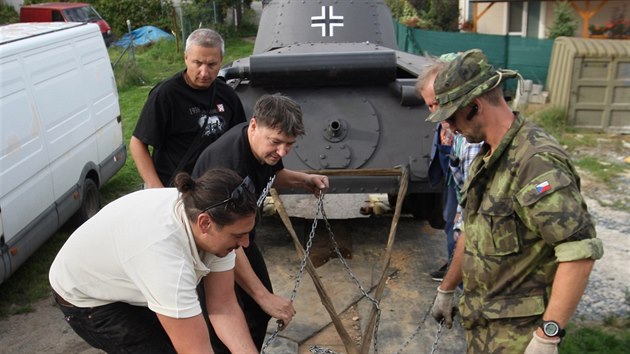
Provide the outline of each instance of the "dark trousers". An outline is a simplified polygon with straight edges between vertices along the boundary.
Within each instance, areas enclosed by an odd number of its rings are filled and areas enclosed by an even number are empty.
[[[79,336],[89,344],[108,353],[176,353],[174,348],[167,334],[160,323],[155,313],[146,307],[135,306],[120,302],[89,308],[83,308],[72,306],[55,296],[56,301],[64,315],[66,321]]]
[[[240,286],[236,285],[235,288],[237,298],[242,309],[251,335],[259,352],[262,348],[268,323],[271,317],[262,310],[258,305]],[[253,270],[267,289],[272,292],[272,287],[265,261],[260,251],[254,242],[250,240],[250,245],[244,251],[251,265]],[[216,354],[226,354],[230,352],[226,346],[221,342],[208,319],[207,311],[205,301],[200,301],[202,308],[209,330],[213,349]],[[197,289],[199,294],[200,299],[205,299],[205,293],[202,282]]]

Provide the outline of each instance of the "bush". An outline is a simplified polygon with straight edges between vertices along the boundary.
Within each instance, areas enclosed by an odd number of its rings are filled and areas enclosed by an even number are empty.
[[[12,6],[4,4],[0,4],[0,25],[8,24],[13,23],[19,22],[19,16],[18,14]]]
[[[577,27],[577,21],[574,15],[573,10],[567,1],[562,1],[554,4],[554,19],[552,24],[549,28],[548,38],[554,39],[560,36],[573,36]]]
[[[385,0],[386,3],[392,12],[392,16],[402,23],[409,27],[442,31],[459,31],[459,9],[457,0],[437,0],[415,1],[413,5],[407,0]]]
[[[95,0],[93,5],[105,20],[110,24],[115,37],[119,37],[128,32],[127,27],[127,20],[130,20],[132,29],[148,25],[158,27],[168,32],[177,27],[176,18],[173,6],[171,0]]]

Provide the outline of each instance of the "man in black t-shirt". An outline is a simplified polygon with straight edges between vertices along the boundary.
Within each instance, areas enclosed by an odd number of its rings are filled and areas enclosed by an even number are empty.
[[[184,58],[186,69],[156,85],[151,91],[144,106],[130,142],[130,150],[139,173],[144,182],[146,188],[170,186],[176,173],[182,171],[191,173],[197,158],[203,149],[236,124],[247,121],[241,101],[232,89],[223,80],[216,80],[224,56],[224,43],[222,37],[216,32],[210,29],[198,29],[191,33],[187,40]],[[149,151],[149,146],[153,147],[152,156]]]
[[[301,109],[297,103],[288,97],[277,94],[263,96],[255,104],[253,115],[249,123],[241,123],[225,134],[201,153],[193,171],[193,176],[201,175],[210,168],[223,167],[234,170],[242,177],[248,176],[255,184],[259,208],[272,187],[281,188],[300,187],[317,196],[328,189],[329,183],[326,176],[293,171],[283,167],[282,158],[288,154],[299,136],[304,134]],[[271,283],[263,257],[255,243],[255,234],[253,230],[250,234],[250,247],[237,249],[235,272],[236,290],[253,339],[259,351],[263,344],[268,322],[271,317],[282,320],[286,327],[292,319],[296,311],[289,300],[273,294]],[[211,331],[212,342],[215,353],[230,353]]]

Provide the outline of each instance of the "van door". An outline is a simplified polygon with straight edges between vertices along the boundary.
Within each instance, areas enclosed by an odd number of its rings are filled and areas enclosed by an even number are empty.
[[[31,72],[33,91],[37,108],[41,113],[40,118],[49,156],[53,187],[52,189],[55,200],[73,200],[74,207],[70,206],[62,210],[58,209],[60,213],[70,213],[75,211],[80,203],[79,199],[66,198],[65,195],[70,191],[77,191],[79,178],[83,172],[86,162],[90,161],[94,162],[98,161],[98,147],[93,135],[96,130],[94,119],[92,118],[89,87],[94,84],[81,70],[81,60],[95,60],[77,55],[81,49],[99,52],[103,47],[99,36],[88,36],[96,45],[81,46],[76,42],[69,41],[59,42],[43,47],[35,53],[23,56],[25,67],[38,68]],[[60,215],[62,222],[70,215]]]
[[[16,242],[15,237],[36,220],[38,215],[42,214],[54,204],[54,197],[52,177],[48,164],[48,150],[43,137],[40,115],[30,92],[29,78],[17,55],[0,59],[0,143],[0,208],[5,242],[9,245]],[[52,213],[52,222],[56,228],[56,213]]]

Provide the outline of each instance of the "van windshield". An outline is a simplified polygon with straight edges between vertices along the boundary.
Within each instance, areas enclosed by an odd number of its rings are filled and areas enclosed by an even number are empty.
[[[84,7],[80,7],[64,10],[65,18],[70,22],[96,22],[102,19],[100,16],[91,6],[86,6]]]

